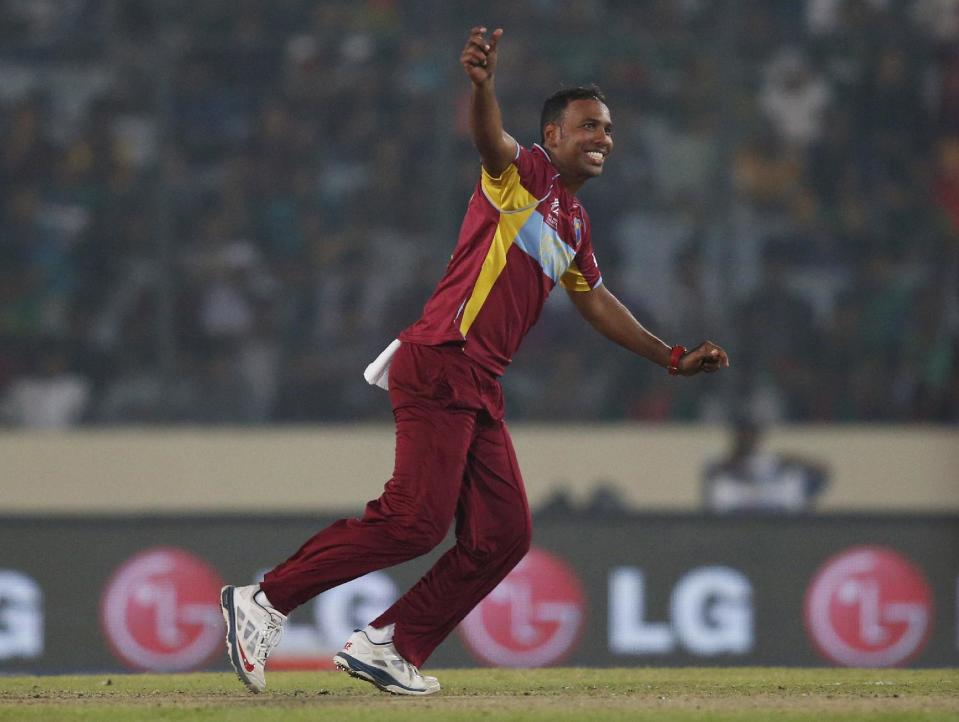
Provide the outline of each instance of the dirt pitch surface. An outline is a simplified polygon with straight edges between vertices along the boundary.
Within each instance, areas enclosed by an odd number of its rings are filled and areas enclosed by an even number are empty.
[[[383,720],[387,722],[536,721],[546,722],[646,720],[660,722],[707,720],[721,722],[825,722],[830,721],[959,722],[959,670],[876,670],[745,668],[630,669],[434,670],[444,687],[439,694],[424,698],[392,697],[338,672],[268,674],[268,691],[257,695],[248,693],[231,673],[165,675],[103,675],[0,678],[0,722],[125,722],[150,720],[272,722]]]

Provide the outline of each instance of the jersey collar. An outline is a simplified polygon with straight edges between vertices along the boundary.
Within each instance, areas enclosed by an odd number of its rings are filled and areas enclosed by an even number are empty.
[[[538,143],[534,143],[533,146],[534,150],[537,150],[541,152],[545,158],[549,161],[552,166],[553,164],[551,158],[547,150]]]
[[[537,150],[543,155],[555,172],[553,176],[554,180],[559,177],[560,173],[556,167],[553,163],[549,154],[547,150],[538,143],[534,143],[533,146],[534,151]]]

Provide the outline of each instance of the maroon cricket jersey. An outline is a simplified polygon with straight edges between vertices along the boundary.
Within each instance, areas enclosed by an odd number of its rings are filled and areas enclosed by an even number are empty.
[[[401,333],[399,340],[428,346],[461,341],[466,354],[479,365],[498,376],[502,374],[529,329],[537,321],[547,297],[558,281],[572,291],[588,291],[600,285],[602,278],[593,252],[588,215],[579,202],[560,182],[558,171],[543,148],[536,144],[531,151],[520,145],[513,163],[496,179],[484,170],[470,200],[455,249],[441,281],[426,304],[420,319]]]

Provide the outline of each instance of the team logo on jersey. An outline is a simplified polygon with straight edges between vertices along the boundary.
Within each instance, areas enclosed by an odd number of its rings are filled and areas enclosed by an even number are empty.
[[[183,671],[195,669],[205,664],[219,649],[222,642],[222,620],[218,600],[223,583],[217,572],[204,561],[179,548],[157,547],[143,552],[127,560],[115,573],[106,586],[101,602],[101,622],[107,638],[115,654],[131,668],[150,671]]]
[[[555,664],[568,656],[577,645],[585,620],[585,601],[580,581],[564,560],[534,547],[513,570],[461,623],[459,632],[467,648],[478,661],[495,666],[537,667]]]
[[[577,217],[573,222],[575,241],[577,246],[581,243],[582,237],[582,223],[581,219]]]
[[[805,598],[805,620],[807,631],[821,654],[834,663],[862,667],[886,667],[901,664],[919,653],[928,639],[933,615],[931,591],[921,571],[909,559],[890,549],[877,546],[862,546],[849,549],[827,560],[819,570],[810,585]]]

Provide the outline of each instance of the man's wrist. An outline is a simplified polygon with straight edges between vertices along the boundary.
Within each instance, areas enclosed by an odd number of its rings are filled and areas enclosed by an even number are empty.
[[[492,92],[494,85],[494,75],[488,75],[487,77],[479,81],[473,80],[473,85],[476,90],[486,92]]]
[[[681,345],[675,345],[671,347],[667,368],[669,375],[679,375],[679,363],[682,357],[687,353],[687,349]]]

